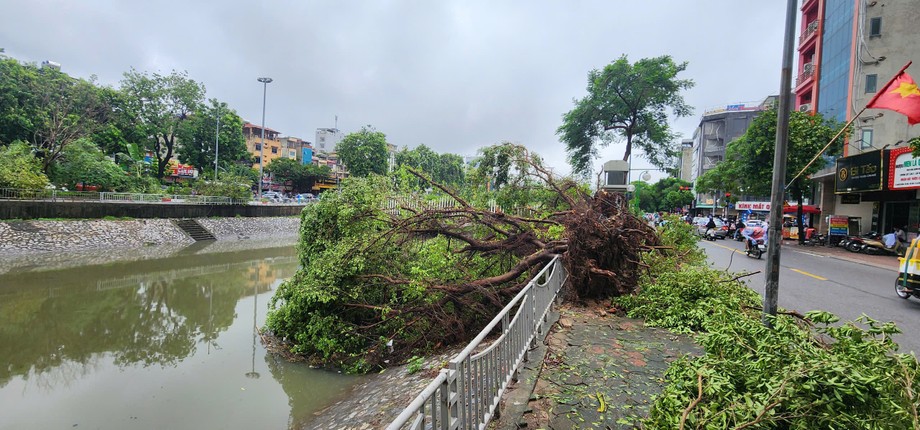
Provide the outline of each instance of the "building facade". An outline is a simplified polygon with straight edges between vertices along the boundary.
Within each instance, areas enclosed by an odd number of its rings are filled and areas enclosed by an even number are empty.
[[[328,153],[335,152],[337,144],[344,138],[343,132],[336,128],[317,128],[316,131],[314,148],[317,153]]]
[[[828,216],[835,215],[848,218],[851,225],[859,225],[860,232],[872,231],[887,232],[896,227],[907,227],[908,232],[916,235],[920,222],[919,183],[914,183],[912,166],[918,162],[905,149],[910,139],[920,136],[920,127],[909,126],[904,116],[893,111],[872,109],[864,110],[866,105],[909,60],[920,60],[920,25],[920,10],[916,2],[867,0],[805,0],[802,7],[798,73],[796,88],[796,108],[801,111],[816,112],[842,123],[852,121],[852,131],[843,147],[839,158],[825,157],[828,166],[811,177],[817,182],[816,197],[822,210],[820,229],[827,232],[829,227]],[[920,78],[920,68],[911,67],[906,71]]]
[[[684,160],[682,160],[682,167],[681,178],[692,182],[724,160],[727,145],[745,133],[755,117],[765,110],[772,108],[776,100],[776,96],[771,96],[762,101],[738,103],[707,109],[701,118],[699,126],[695,129],[692,140],[682,142],[682,150],[689,153],[689,172],[683,173]],[[706,213],[721,214],[726,211],[725,202],[719,196],[703,193],[696,193],[695,202],[691,205],[695,214]]]
[[[281,141],[279,137],[279,132],[266,127],[264,130],[264,140],[265,148],[262,152],[263,132],[263,127],[247,122],[243,126],[243,132],[246,143],[247,149],[253,158],[254,165],[260,164],[260,156],[264,155],[264,161],[263,166],[268,164],[273,160],[284,156],[285,152]]]

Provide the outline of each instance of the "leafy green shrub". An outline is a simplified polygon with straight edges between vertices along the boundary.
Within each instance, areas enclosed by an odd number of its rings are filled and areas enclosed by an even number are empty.
[[[656,399],[644,426],[650,429],[700,428],[713,429],[736,428],[771,428],[794,429],[832,428],[847,429],[895,429],[920,428],[917,413],[920,382],[920,368],[914,356],[894,353],[897,347],[889,336],[899,331],[891,323],[881,324],[865,317],[857,321],[868,326],[864,330],[853,323],[830,326],[837,318],[824,312],[809,313],[811,321],[824,321],[813,328],[788,316],[781,316],[774,320],[774,329],[768,329],[759,320],[757,312],[747,317],[725,317],[722,324],[711,325],[711,331],[698,337],[707,354],[697,359],[683,358],[673,363],[666,374],[668,385]]]
[[[95,185],[101,187],[101,190],[124,190],[128,181],[127,173],[106,156],[95,143],[87,139],[78,139],[64,148],[61,158],[52,166],[51,173],[52,181],[74,190],[77,183],[81,182],[87,185]]]
[[[650,275],[639,296],[617,298],[614,302],[626,309],[629,316],[645,318],[647,323],[680,332],[695,332],[706,353],[701,358],[684,357],[672,363],[666,374],[667,386],[655,400],[643,428],[654,429],[698,428],[704,429],[745,428],[807,429],[818,428],[865,429],[920,428],[917,413],[920,394],[920,366],[913,355],[896,354],[897,346],[890,337],[899,331],[892,323],[880,323],[866,317],[839,325],[837,317],[825,312],[811,312],[802,317],[786,313],[774,318],[772,329],[761,322],[760,297],[740,282],[731,280],[728,274],[697,265],[683,264],[676,270],[659,270]]]
[[[416,373],[424,368],[424,357],[414,356],[410,358],[407,364],[407,373],[412,374]]]
[[[736,281],[728,281],[726,273],[700,266],[686,266],[680,270],[665,271],[650,283],[643,285],[640,295],[616,297],[613,302],[627,310],[627,315],[634,318],[643,318],[649,326],[658,326],[685,333],[703,331],[710,331],[713,327],[724,323],[725,315],[739,314],[744,307],[759,307],[760,297],[753,291]]]
[[[21,141],[17,141],[4,148],[0,148],[0,188],[35,189],[41,189],[48,185],[48,179],[42,171],[41,162],[31,153],[31,149],[27,143]]]
[[[384,202],[390,192],[388,178],[372,175],[367,178],[350,178],[343,183],[340,192],[326,192],[323,198],[305,208],[301,216],[300,240],[298,246],[302,269],[275,291],[266,325],[274,334],[291,342],[293,352],[319,358],[325,363],[340,366],[349,371],[367,371],[388,359],[411,356],[412,352],[428,350],[438,342],[457,341],[448,334],[458,327],[474,333],[477,326],[483,324],[482,314],[490,314],[494,308],[468,309],[445,299],[444,291],[427,288],[431,284],[448,285],[472,273],[482,277],[500,273],[501,265],[494,259],[470,256],[456,252],[463,244],[438,236],[391,237],[387,235],[389,214],[383,212]],[[440,302],[437,315],[425,311],[431,304]],[[452,321],[457,327],[446,327],[438,318]],[[395,312],[395,308],[421,310],[414,312]],[[390,340],[394,343],[395,353],[387,353]],[[407,280],[403,282],[389,282],[385,278]]]
[[[195,183],[193,187],[198,195],[230,197],[234,199],[248,201],[252,196],[251,188],[253,184],[247,177],[225,174],[217,181],[199,179]]]

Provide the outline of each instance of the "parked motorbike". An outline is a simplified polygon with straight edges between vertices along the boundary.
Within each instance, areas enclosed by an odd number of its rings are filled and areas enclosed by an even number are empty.
[[[717,237],[714,232],[715,232],[715,229],[707,229],[707,230],[704,236],[705,239],[711,241],[716,241]]]
[[[899,253],[896,251],[897,247],[893,248],[887,248],[881,240],[873,239],[865,239],[862,244],[860,248],[860,252],[871,255],[882,255],[899,256]]]
[[[865,240],[869,239],[873,239],[878,240],[880,237],[877,232],[869,232],[859,236],[850,236],[843,240],[837,245],[843,247],[849,251],[856,253],[860,252],[865,244]]]
[[[827,241],[826,235],[820,234],[815,234],[809,238],[805,239],[803,243],[804,245],[809,246],[824,245]]]
[[[762,255],[766,252],[766,244],[764,239],[756,239],[750,244],[746,250],[746,256],[754,258],[761,259]]]

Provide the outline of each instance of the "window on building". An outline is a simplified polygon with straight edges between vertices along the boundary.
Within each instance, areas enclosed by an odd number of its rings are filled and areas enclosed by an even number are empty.
[[[868,74],[866,76],[865,93],[873,93],[877,92],[877,74]]]
[[[256,156],[255,158],[254,156],[254,160],[253,158],[255,164],[257,164],[261,163],[260,157]]]
[[[276,154],[278,153],[278,148],[276,147],[271,147],[271,153]]]
[[[876,17],[870,19],[869,33],[870,37],[881,37],[882,17]]]
[[[862,129],[861,134],[860,149],[866,149],[872,147],[873,131],[872,129]]]
[[[255,147],[254,147],[256,151],[260,151],[261,149],[261,144],[255,144]]]

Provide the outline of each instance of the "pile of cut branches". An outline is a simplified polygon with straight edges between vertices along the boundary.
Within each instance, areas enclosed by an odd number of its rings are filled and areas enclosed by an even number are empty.
[[[302,215],[300,253],[303,268],[277,290],[267,324],[272,333],[290,343],[293,351],[319,358],[322,362],[361,371],[401,361],[419,352],[467,341],[554,256],[560,253],[570,277],[562,295],[569,300],[609,297],[633,292],[637,287],[642,253],[658,245],[658,237],[652,228],[629,212],[625,196],[600,192],[593,197],[571,180],[558,180],[523,147],[507,144],[495,148],[512,173],[504,172],[504,188],[519,187],[541,197],[527,211],[497,211],[432,181],[432,186],[456,202],[452,208],[422,209],[405,201],[395,209],[387,196],[393,195],[392,183],[385,178],[354,179],[345,184],[342,191],[307,208]],[[480,165],[481,170],[495,169],[487,157]],[[427,178],[422,172],[410,171],[420,178]]]

